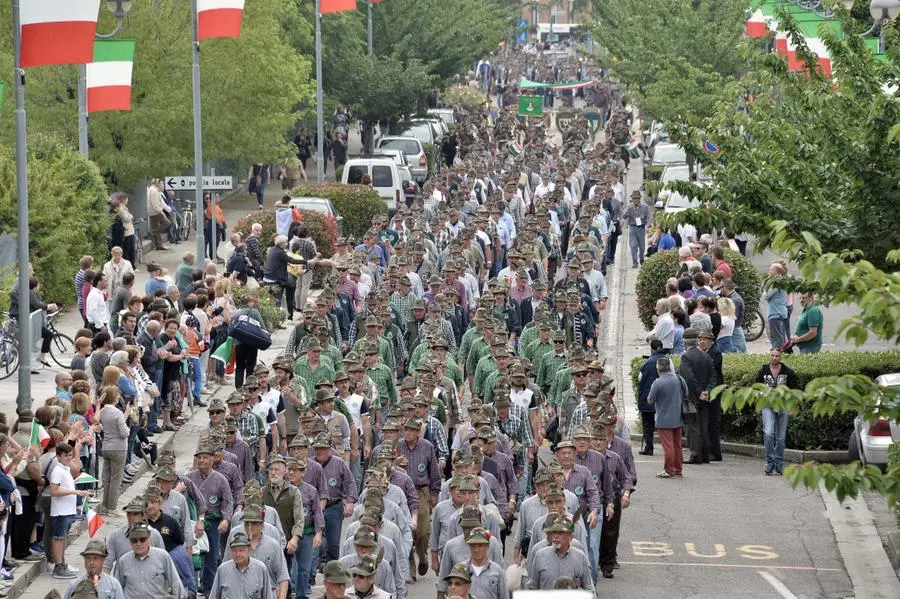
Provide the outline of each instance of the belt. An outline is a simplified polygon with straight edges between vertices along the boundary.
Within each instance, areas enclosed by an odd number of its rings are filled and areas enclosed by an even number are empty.
[[[326,504],[326,508],[331,507],[343,501],[342,499],[337,499],[335,500],[327,500]]]

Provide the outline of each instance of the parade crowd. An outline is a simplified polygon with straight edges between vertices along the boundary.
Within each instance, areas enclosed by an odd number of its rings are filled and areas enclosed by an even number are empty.
[[[421,196],[391,216],[377,216],[361,240],[340,239],[330,261],[321,261],[307,229],[282,213],[284,229],[274,240],[262,239],[259,225],[230,236],[236,254],[224,266],[186,254],[174,274],[151,262],[144,291],[135,290],[130,245],[114,247],[107,264],[83,257],[74,284],[84,327],[75,336],[76,360],[56,377],[57,393],[34,411],[24,411],[0,442],[5,469],[16,482],[0,492],[6,512],[9,563],[46,558],[56,578],[73,579],[66,598],[207,597],[211,599],[306,599],[320,574],[327,598],[400,599],[430,570],[437,574],[437,598],[507,599],[510,589],[596,588],[616,573],[619,529],[638,485],[629,427],[618,412],[615,383],[598,348],[608,296],[605,276],[623,232],[643,243],[654,218],[637,189],[627,198],[620,138],[630,136],[631,121],[620,97],[607,95],[606,142],[598,143],[586,123],[573,123],[556,142],[547,117],[518,120],[514,110],[500,110],[492,117],[459,109],[456,159],[424,185]],[[661,479],[682,477],[681,436],[686,433],[692,464],[722,460],[718,437],[719,406],[708,395],[721,380],[722,352],[743,351],[742,305],[719,245],[696,235],[680,249],[685,268],[659,304],[638,391],[644,441],[639,453],[652,455],[655,430],[666,454]],[[233,289],[253,278],[287,306],[289,335],[284,354],[265,366],[251,338],[234,339],[240,326],[263,321],[253,296],[238,308]],[[564,68],[601,82],[602,74],[579,61],[505,50],[489,59],[506,82]],[[154,434],[180,429],[190,408],[208,412],[190,467],[178,468],[174,453],[157,451]],[[91,509],[106,517],[125,516],[127,522],[105,537],[93,537],[82,552],[83,568],[69,565],[65,552],[68,529]],[[767,446],[767,473],[782,472],[786,416],[772,415],[771,460]],[[125,506],[119,506],[119,490],[137,474],[142,461],[152,469],[152,485]],[[797,384],[776,348],[758,379],[768,385]],[[321,293],[311,301],[307,277],[316,263],[331,270]],[[234,342],[235,372],[227,376],[215,352]],[[96,498],[77,479],[82,472],[99,477],[103,489]],[[224,385],[235,387],[225,398],[204,399]],[[114,209],[122,216],[128,199],[117,195]],[[644,249],[631,255],[635,266],[643,262]],[[491,97],[496,82],[478,86]]]

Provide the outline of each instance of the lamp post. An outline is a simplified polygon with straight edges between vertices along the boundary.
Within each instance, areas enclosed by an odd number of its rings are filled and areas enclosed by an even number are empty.
[[[860,35],[864,37],[871,35],[877,29],[879,29],[879,52],[883,52],[885,47],[885,41],[884,36],[885,26],[890,22],[900,17],[900,0],[871,0],[869,11],[874,22],[871,28]],[[840,0],[841,4],[849,11],[852,10],[856,0]]]
[[[86,81],[86,65],[81,63],[78,67],[78,117],[79,153],[86,158],[89,156],[88,131],[88,119]],[[116,27],[111,33],[105,34],[96,33],[96,39],[106,39],[114,37],[121,31],[125,17],[132,7],[132,0],[107,0],[106,5],[116,19]]]

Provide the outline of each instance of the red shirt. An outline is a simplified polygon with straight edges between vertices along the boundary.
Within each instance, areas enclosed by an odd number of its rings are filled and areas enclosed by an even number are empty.
[[[717,264],[715,270],[723,272],[727,277],[733,279],[733,272],[731,266],[726,262],[722,261]]]

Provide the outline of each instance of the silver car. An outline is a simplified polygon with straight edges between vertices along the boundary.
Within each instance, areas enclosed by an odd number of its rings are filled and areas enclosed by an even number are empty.
[[[892,443],[900,442],[900,425],[896,422],[890,422],[884,418],[880,418],[874,421],[863,421],[858,415],[854,420],[854,429],[849,442],[849,456],[851,460],[860,460],[864,466],[870,464],[881,467],[886,466],[888,450]],[[900,387],[900,373],[892,373],[879,376],[875,382],[880,386],[893,388]]]
[[[337,228],[338,235],[343,237],[343,222],[344,218],[337,212],[333,204],[329,199],[316,197],[292,197],[289,204],[292,207],[302,210],[317,212],[330,216],[335,219]]]

